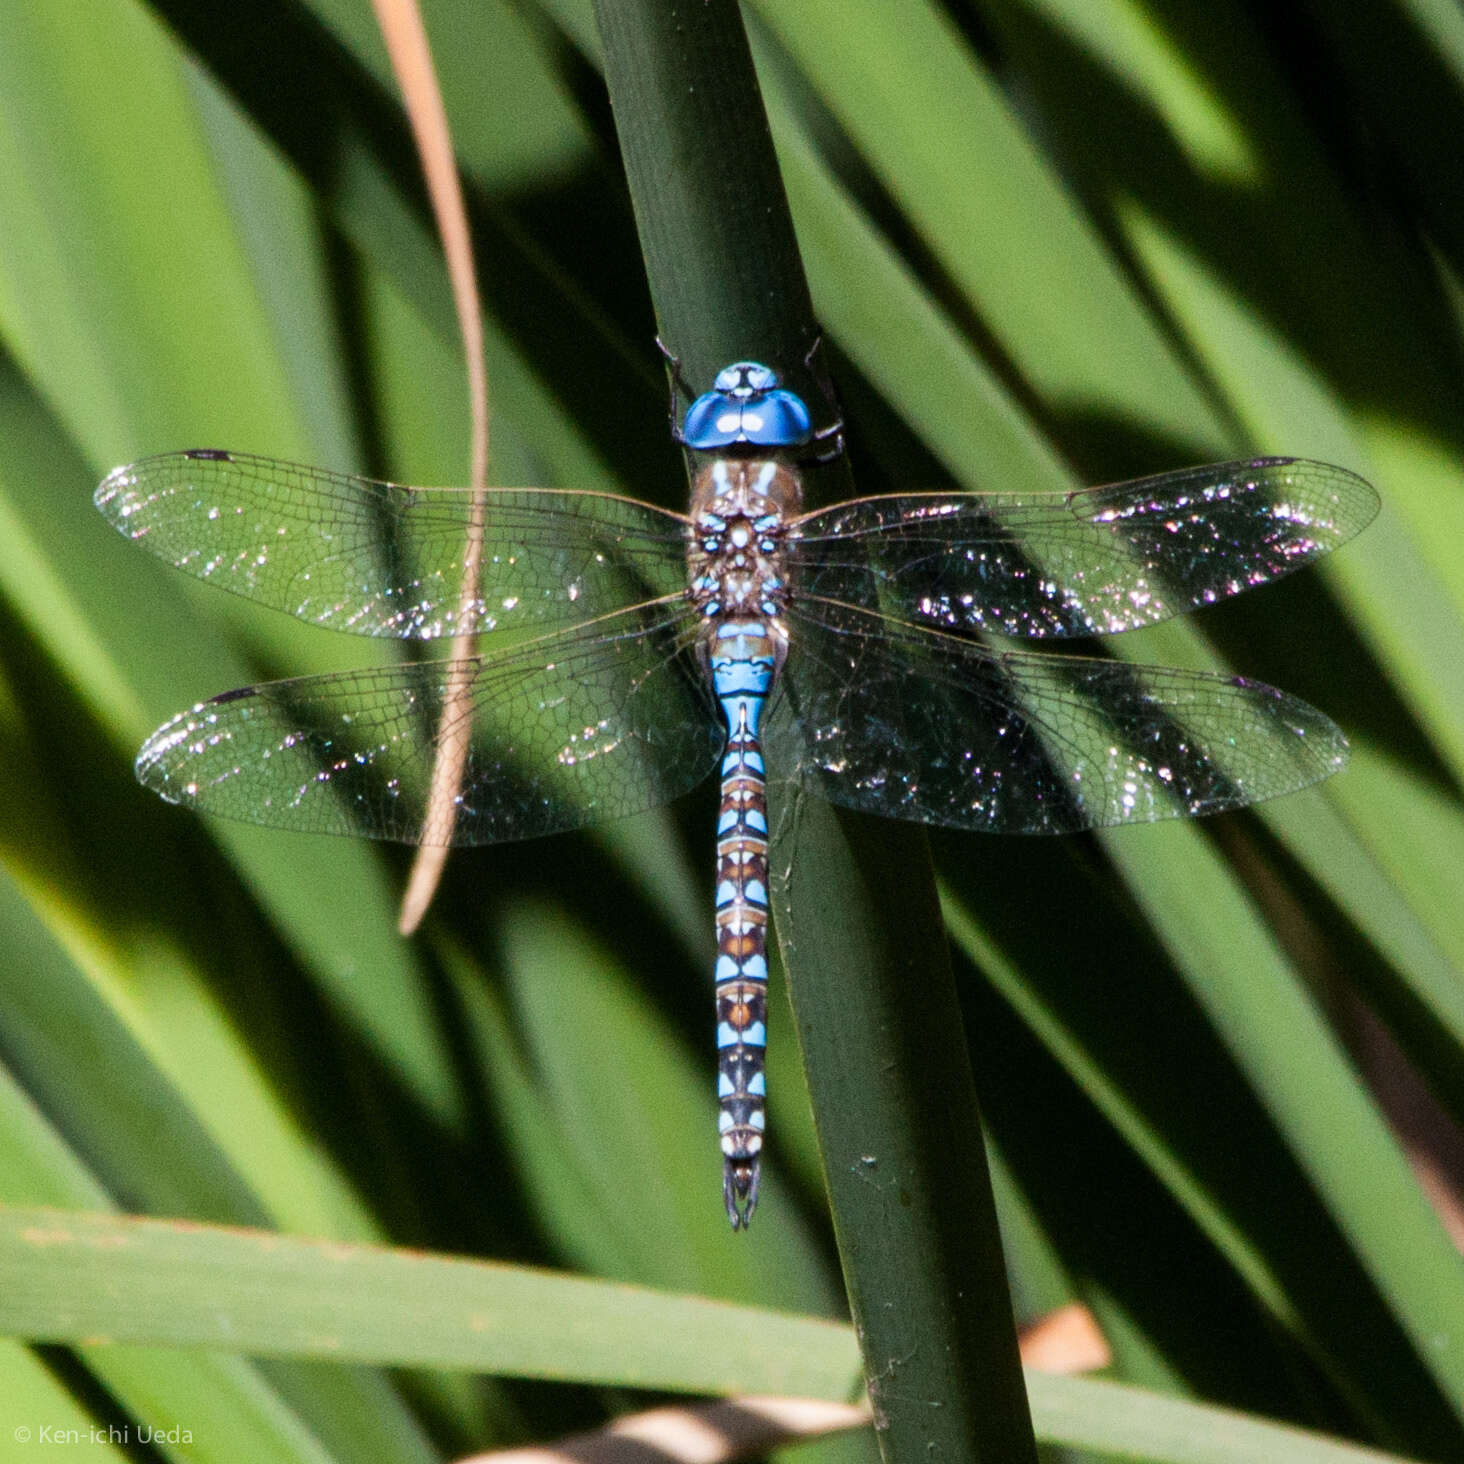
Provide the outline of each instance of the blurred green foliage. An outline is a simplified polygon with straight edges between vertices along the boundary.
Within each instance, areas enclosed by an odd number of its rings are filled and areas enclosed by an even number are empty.
[[[1330,784],[1244,816],[1058,841],[937,839],[937,858],[1021,1317],[1082,1299],[1113,1345],[1113,1377],[1439,1460],[1464,1446],[1464,1270],[1359,1067],[1416,1091],[1406,1138],[1425,1155],[1454,1142],[1464,1109],[1464,806],[1464,380],[1460,342],[1464,227],[1457,173],[1464,25],[1445,3],[1143,4],[1138,0],[759,0],[747,8],[796,224],[864,492],[899,484],[1041,491],[1258,451],[1324,457],[1368,476],[1384,496],[1383,517],[1334,563],[1183,625],[1123,638],[1139,659],[1228,665],[1313,699],[1354,741],[1354,764]],[[392,930],[404,852],[202,823],[155,803],[131,781],[135,747],[162,719],[203,696],[261,677],[366,664],[370,651],[190,584],[126,545],[91,510],[92,486],[114,464],[175,447],[219,445],[419,482],[452,482],[466,471],[466,403],[449,299],[382,49],[357,0],[0,1],[0,780],[0,1202],[172,1216],[521,1261],[831,1318],[843,1307],[789,1021],[776,1019],[771,1091],[778,1150],[755,1228],[734,1243],[721,1213],[709,1098],[710,796],[585,835],[457,855],[422,937],[406,944]],[[427,0],[485,281],[497,480],[610,488],[674,506],[684,491],[586,0]],[[0,1351],[0,1408],[188,1424],[200,1459],[424,1458],[584,1426],[627,1399],[578,1388],[134,1347]]]

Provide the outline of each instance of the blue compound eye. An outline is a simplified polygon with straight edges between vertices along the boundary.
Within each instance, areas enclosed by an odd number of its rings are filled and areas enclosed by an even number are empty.
[[[811,419],[807,408],[800,397],[789,391],[782,389],[765,393],[756,404],[744,408],[743,419],[746,440],[752,444],[771,447],[794,447],[805,443],[811,438]]]
[[[715,379],[713,389],[697,398],[688,409],[682,427],[681,438],[691,449],[703,451],[742,446],[772,449],[798,447],[808,442],[813,434],[808,408],[797,394],[780,387],[776,372],[757,362],[738,362],[724,368]]]

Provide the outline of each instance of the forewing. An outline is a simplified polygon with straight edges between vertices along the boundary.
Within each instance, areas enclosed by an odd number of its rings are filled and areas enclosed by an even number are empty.
[[[1347,745],[1334,723],[1302,701],[1260,683],[1217,675],[1131,665],[1114,660],[996,651],[975,642],[899,624],[851,607],[802,601],[794,618],[790,653],[769,730],[770,772],[811,780],[828,801],[882,815],[977,831],[1036,834],[1211,814],[1292,792],[1342,768]]]
[[[464,558],[476,512],[469,490],[409,488],[243,454],[195,451],[153,457],[112,472],[99,488],[94,501],[117,530],[178,569],[311,623],[367,636],[424,639],[524,625],[542,631],[598,617],[634,603],[672,594],[685,583],[683,519],[645,504],[605,494],[539,489],[489,489],[482,506],[483,552],[472,597],[463,603]]]
[[[501,656],[427,662],[270,683],[223,694],[166,723],[145,744],[136,762],[139,780],[168,800],[205,812],[281,828],[400,841],[469,845],[529,838],[633,813],[677,797],[708,775],[725,741],[681,606],[639,609],[569,634],[540,638]],[[450,684],[456,676],[466,685],[470,746],[452,830],[426,830],[427,797]]]
[[[1036,497],[964,494],[900,495],[859,499],[806,515],[797,523],[791,552],[797,592],[859,605],[920,624],[957,632],[983,630],[1024,637],[1064,637],[1114,633],[1159,621],[1281,577],[1343,544],[1369,523],[1379,507],[1376,493],[1364,480],[1341,468],[1302,459],[1273,458],[1200,467],[1064,495]]]

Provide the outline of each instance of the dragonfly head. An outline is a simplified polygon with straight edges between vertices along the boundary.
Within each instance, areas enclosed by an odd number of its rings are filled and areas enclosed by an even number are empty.
[[[779,377],[771,368],[756,362],[746,361],[731,364],[718,373],[711,390],[696,398],[687,411],[680,434],[686,446],[696,451],[789,449],[805,446],[813,438],[810,412],[801,397],[781,386]]]

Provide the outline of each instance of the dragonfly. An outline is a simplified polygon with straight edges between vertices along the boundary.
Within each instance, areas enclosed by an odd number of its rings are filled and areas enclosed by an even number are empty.
[[[533,838],[632,814],[676,798],[720,770],[715,907],[719,1127],[725,1208],[734,1230],[747,1227],[757,1203],[764,1141],[768,885],[767,770],[848,809],[970,831],[1043,835],[1221,812],[1289,793],[1338,772],[1348,757],[1344,736],[1328,717],[1292,695],[1240,677],[1017,649],[1014,641],[1060,642],[1146,627],[1287,575],[1354,537],[1378,511],[1377,494],[1360,476],[1320,462],[1278,456],[1184,469],[1125,483],[1057,494],[910,492],[802,508],[803,471],[830,436],[772,367],[745,360],[724,368],[677,422],[674,370],[672,431],[697,463],[688,514],[609,493],[548,488],[492,489],[482,513],[468,489],[407,487],[213,448],[158,455],[110,473],[95,504],[121,534],[186,573],[329,630],[423,642],[473,635],[472,654],[246,686],[203,701],[156,730],[136,758],[139,781],[173,804],[284,829],[471,846]],[[446,736],[466,736],[469,750],[449,820],[428,811],[434,764]],[[481,532],[481,555],[467,555],[469,527]]]

